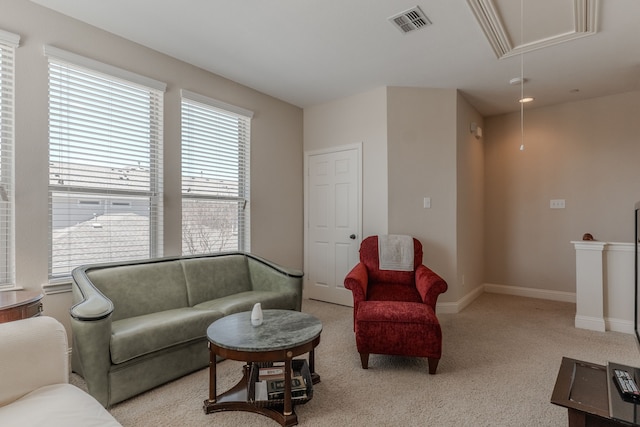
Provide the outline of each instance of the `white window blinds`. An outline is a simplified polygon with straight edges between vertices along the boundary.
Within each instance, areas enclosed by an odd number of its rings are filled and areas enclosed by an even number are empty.
[[[163,84],[152,80],[51,47],[46,47],[45,52],[49,60],[49,143],[50,269],[50,280],[68,276],[73,268],[83,264],[148,258],[162,255],[162,154]]]
[[[14,218],[14,93],[14,55],[19,43],[19,36],[0,30],[0,288],[15,286]]]
[[[183,254],[197,254],[237,250],[250,252],[250,204],[249,177],[250,128],[252,112],[184,90],[182,94],[182,222]]]

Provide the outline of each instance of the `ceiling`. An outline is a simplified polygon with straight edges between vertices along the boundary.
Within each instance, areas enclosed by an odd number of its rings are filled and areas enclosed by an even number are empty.
[[[521,0],[504,0],[181,0],[31,0],[34,2],[303,108],[360,93],[382,86],[396,86],[459,89],[467,100],[483,115],[487,116],[519,110],[520,89],[536,100],[526,107],[531,108],[640,89],[640,0]],[[418,5],[431,23],[408,33],[401,32],[389,19]],[[509,81],[522,75],[521,71],[528,82],[522,87]]]

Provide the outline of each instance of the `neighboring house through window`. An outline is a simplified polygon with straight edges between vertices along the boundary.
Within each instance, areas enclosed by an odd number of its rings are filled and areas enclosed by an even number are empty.
[[[14,215],[14,137],[14,88],[14,53],[19,44],[20,36],[0,30],[0,288],[15,287],[15,256],[14,233],[15,226]]]
[[[162,200],[163,194],[162,149],[163,99],[166,84],[46,45],[45,53],[49,61],[49,138],[50,280],[68,277],[72,269],[82,264],[150,258],[162,255]]]
[[[239,250],[250,251],[250,203],[249,178],[250,126],[253,112],[182,89],[182,251],[184,255],[210,253]]]

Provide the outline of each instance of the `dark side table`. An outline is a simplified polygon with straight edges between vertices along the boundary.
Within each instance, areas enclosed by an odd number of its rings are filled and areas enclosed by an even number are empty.
[[[623,402],[616,389],[612,390],[606,366],[591,363],[563,357],[551,399],[551,403],[567,408],[568,412],[568,427],[588,427],[637,426],[637,421],[625,421],[610,417],[610,405],[625,406],[632,409],[631,418],[634,418],[635,405],[633,403]],[[625,408],[621,408],[621,413],[625,414]],[[610,397],[610,393],[617,393]]]
[[[26,291],[20,290],[18,291],[4,291],[0,292],[0,323],[3,323],[38,316],[43,312],[42,302],[43,294],[35,291]]]

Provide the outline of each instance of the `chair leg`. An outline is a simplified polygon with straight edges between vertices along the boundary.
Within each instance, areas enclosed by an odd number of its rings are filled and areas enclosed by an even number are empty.
[[[428,358],[428,360],[429,374],[434,375],[436,372],[439,361],[439,359],[435,358]]]
[[[363,370],[364,369],[368,369],[368,367],[369,353],[360,353],[361,362]]]

